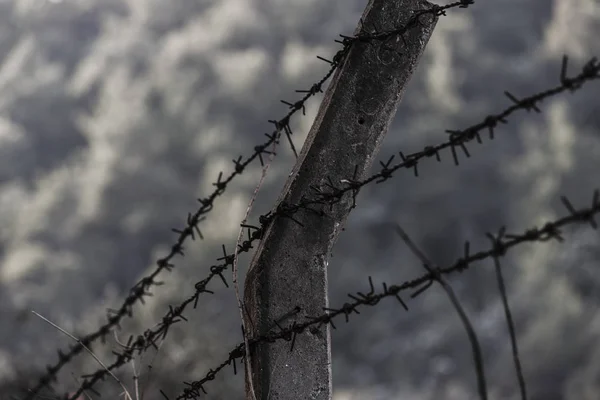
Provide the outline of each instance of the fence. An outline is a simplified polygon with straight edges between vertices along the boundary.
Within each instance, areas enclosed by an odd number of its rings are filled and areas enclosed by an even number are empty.
[[[400,161],[394,164],[395,155],[381,165],[381,170],[369,178],[359,179],[355,176],[338,183],[332,181],[326,189],[315,188],[311,197],[304,197],[296,203],[275,209],[272,213],[262,216],[256,225],[245,224],[248,231],[248,238],[240,242],[236,251],[228,251],[223,245],[223,257],[219,259],[221,263],[210,267],[210,275],[195,284],[196,293],[176,307],[172,307],[157,326],[136,337],[130,337],[125,349],[117,354],[114,362],[85,377],[81,387],[68,398],[75,399],[86,391],[93,391],[93,387],[98,381],[111,375],[112,371],[126,364],[137,354],[154,347],[166,337],[172,324],[185,319],[183,312],[191,305],[195,306],[202,295],[213,292],[206,287],[214,278],[218,278],[228,287],[227,278],[222,274],[236,262],[236,255],[241,252],[248,252],[264,235],[268,225],[276,215],[294,220],[294,215],[315,205],[335,205],[344,197],[354,199],[359,189],[372,182],[382,183],[393,178],[395,172],[403,168],[412,169],[417,176],[421,160],[436,158],[439,162],[443,150],[448,148],[456,165],[462,155],[469,157],[470,153],[467,144],[476,140],[481,144],[483,131],[489,131],[489,139],[493,139],[496,126],[506,122],[517,110],[540,111],[538,104],[544,99],[565,92],[578,90],[589,81],[599,77],[600,67],[595,59],[590,60],[576,76],[567,75],[567,57],[563,62],[559,86],[520,99],[506,91],[507,97],[515,104],[496,115],[489,115],[481,122],[459,131],[449,131],[449,139],[441,144],[426,147],[422,151],[406,155],[399,153]],[[562,239],[559,229],[574,222],[588,222],[595,228],[594,215],[600,211],[597,190],[589,208],[576,209],[566,198],[561,199],[570,215],[555,221],[550,221],[541,228],[532,228],[521,234],[509,235],[502,228],[497,235],[489,234],[491,248],[472,254],[467,242],[462,258],[440,269],[431,269],[420,277],[400,285],[382,283],[379,291],[375,290],[376,285],[370,277],[368,291],[349,295],[352,301],[336,308],[327,308],[324,314],[312,316],[285,326],[275,326],[268,333],[251,338],[232,349],[227,360],[213,369],[203,378],[186,384],[187,388],[177,398],[196,398],[208,390],[209,382],[228,365],[237,371],[236,360],[242,359],[247,345],[254,346],[263,343],[285,340],[293,347],[297,337],[314,327],[334,326],[336,318],[343,315],[346,321],[363,306],[375,306],[382,298],[395,296],[404,308],[407,304],[400,293],[410,288],[417,290],[410,297],[416,297],[437,281],[448,287],[441,276],[454,271],[462,271],[475,261],[491,258],[496,262],[499,283],[503,287],[498,260],[512,247],[528,241],[545,241],[551,239]],[[58,362],[48,368],[48,372],[31,391],[27,399],[33,398],[43,388],[48,385],[60,369],[97,339],[106,337],[126,317],[131,315],[133,305],[144,298],[152,288],[160,283],[157,279],[160,274],[173,268],[172,260],[175,256],[184,254],[184,244],[189,238],[204,237],[199,225],[212,208],[214,201],[226,191],[227,185],[251,163],[258,159],[264,166],[271,162],[265,158],[272,155],[269,147],[278,142],[282,134],[291,142],[293,137],[289,125],[289,116],[303,109],[304,102],[319,91],[326,81],[342,63],[351,39],[345,39],[344,48],[329,62],[331,69],[324,79],[313,86],[300,102],[289,102],[290,113],[279,121],[272,121],[276,129],[265,142],[255,147],[255,152],[243,161],[241,157],[234,161],[234,172],[225,178],[220,174],[214,185],[216,190],[207,197],[199,199],[201,206],[194,214],[188,214],[186,228],[174,230],[179,236],[168,255],[158,261],[154,272],[134,286],[120,309],[114,311],[108,318],[108,322],[95,332],[84,337],[66,353],[60,351]],[[447,9],[469,6],[473,2],[465,1],[434,9],[435,14],[442,18]],[[481,362],[476,361],[478,375],[481,399],[486,397],[484,374]],[[375,26],[375,33],[366,39],[376,41],[389,32],[378,31]],[[478,348],[472,329],[468,328],[477,360]],[[515,360],[518,361],[514,333],[511,327]],[[523,398],[525,389],[522,376],[518,374]],[[510,315],[505,297],[506,315]],[[411,243],[409,239],[402,235],[407,243]],[[459,306],[459,314],[465,314]],[[462,318],[468,327],[468,319]]]

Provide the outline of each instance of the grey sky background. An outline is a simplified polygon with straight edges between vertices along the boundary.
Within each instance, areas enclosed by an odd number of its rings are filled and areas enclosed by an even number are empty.
[[[229,174],[239,153],[247,156],[272,128],[267,119],[280,119],[288,110],[278,100],[296,101],[295,89],[307,89],[327,72],[329,66],[315,58],[332,56],[340,47],[332,40],[354,31],[367,0],[0,0],[0,380],[7,389],[16,381],[38,376],[46,364],[57,362],[56,350],[74,343],[29,312],[33,309],[74,334],[83,335],[104,324],[106,307],[117,308],[131,286],[150,271],[175,240],[171,227],[182,227],[187,213],[197,209],[196,198],[210,194],[219,171]],[[442,153],[442,162],[423,161],[418,178],[402,170],[391,181],[364,188],[329,263],[330,301],[334,307],[346,302],[346,293],[368,290],[367,278],[397,284],[422,274],[422,268],[394,233],[389,223],[399,221],[431,258],[442,266],[454,263],[467,239],[474,251],[489,247],[484,234],[505,225],[514,233],[565,215],[559,195],[567,195],[576,206],[589,206],[594,188],[600,188],[600,85],[594,81],[576,93],[559,95],[541,104],[542,114],[518,112],[496,130],[496,140],[470,146],[471,157],[455,168],[449,152]],[[595,0],[476,1],[469,9],[453,9],[440,19],[378,156],[382,161],[400,150],[408,154],[447,140],[445,129],[463,129],[511,105],[503,90],[524,97],[557,85],[563,53],[570,57],[570,75],[577,74],[588,59],[600,55],[600,4]],[[600,233],[584,225],[567,230],[564,244],[522,245],[502,261],[531,399],[597,399],[600,392]],[[333,332],[334,399],[475,399],[475,377],[467,335],[443,291],[433,288],[410,303],[406,314],[393,299],[363,310]],[[202,297],[198,309],[184,313],[190,322],[174,325],[148,373],[152,350],[137,360],[148,400],[161,398],[158,387],[175,396],[183,388],[182,381],[197,380],[225,359],[242,337],[234,293],[215,280],[209,287],[216,295]],[[207,240],[188,244],[186,258],[176,258],[174,273],[162,275],[166,283],[122,325],[121,341],[158,323],[169,307],[194,293],[193,282],[203,279],[224,245],[233,249],[238,226],[261,171],[257,162],[231,184],[201,227]],[[490,260],[450,279],[479,335],[484,352],[491,399],[517,399],[518,392],[507,330]],[[273,204],[295,159],[285,144],[270,171],[251,218],[253,222]],[[210,399],[242,399],[244,378],[227,369],[207,387]],[[60,373],[58,392],[78,388],[73,376],[95,371],[98,364],[84,354]],[[293,116],[294,141],[299,149],[319,106],[320,97],[308,101],[306,117]],[[107,399],[121,391],[113,380],[99,386]],[[93,348],[106,363],[111,362],[111,343]],[[121,376],[132,389],[129,365]],[[244,273],[250,256],[241,257]]]

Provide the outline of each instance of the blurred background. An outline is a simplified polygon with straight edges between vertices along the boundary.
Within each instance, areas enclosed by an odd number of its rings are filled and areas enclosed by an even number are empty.
[[[76,343],[29,311],[37,312],[75,335],[83,336],[105,323],[105,308],[119,308],[130,287],[153,269],[177,238],[169,228],[183,228],[187,213],[198,209],[197,197],[209,196],[220,170],[228,176],[238,155],[247,156],[273,127],[266,120],[283,118],[288,108],[278,100],[295,101],[330,68],[315,56],[331,58],[340,47],[333,40],[353,33],[367,0],[0,0],[0,398],[23,394],[19,389],[36,383],[46,364],[56,364],[56,350]],[[461,255],[464,240],[470,240],[473,253],[490,247],[484,234],[504,226],[516,233],[566,214],[559,197],[566,194],[576,207],[589,207],[594,188],[600,188],[600,84],[595,80],[576,93],[559,95],[541,103],[542,114],[519,111],[496,130],[496,140],[468,146],[472,155],[455,168],[449,151],[442,153],[442,163],[427,159],[419,165],[419,178],[404,169],[383,184],[364,187],[329,263],[330,304],[341,307],[348,292],[368,291],[368,274],[377,283],[398,284],[423,274],[422,268],[389,225],[397,221],[435,262],[447,267]],[[401,150],[407,155],[448,139],[444,129],[463,129],[511,105],[503,90],[522,98],[558,85],[562,54],[570,56],[570,75],[576,75],[591,57],[600,55],[600,5],[597,0],[478,1],[467,9],[453,9],[439,20],[377,159],[382,161]],[[521,245],[502,260],[530,399],[600,399],[600,233],[584,224],[566,229],[565,242]],[[475,374],[467,335],[444,292],[435,286],[402,309],[394,298],[364,309],[332,332],[334,399],[476,399]],[[182,381],[197,380],[223,361],[242,338],[234,293],[216,279],[208,286],[216,295],[201,297],[198,308],[184,313],[190,322],[173,325],[160,351],[150,350],[134,360],[145,400],[161,399],[159,388],[174,397],[183,389]],[[206,240],[188,243],[186,258],[175,257],[175,271],[160,275],[167,284],[154,288],[144,307],[138,304],[118,335],[120,341],[154,326],[169,309],[194,293],[193,283],[204,278],[221,253],[221,243],[233,250],[239,224],[261,172],[258,161],[232,182],[201,226]],[[518,391],[506,323],[490,259],[449,278],[478,333],[483,350],[491,399],[517,399]],[[249,222],[270,209],[295,161],[284,140]],[[243,376],[227,368],[206,386],[209,399],[243,399]],[[57,393],[78,389],[81,374],[94,372],[99,366],[85,351],[59,373]],[[307,115],[292,117],[295,145],[300,148],[318,109],[321,96],[307,102]],[[92,348],[107,365],[118,346],[113,340]],[[113,379],[96,386],[105,398],[115,398],[122,390]],[[133,394],[130,364],[118,375]],[[242,280],[250,256],[241,257]]]

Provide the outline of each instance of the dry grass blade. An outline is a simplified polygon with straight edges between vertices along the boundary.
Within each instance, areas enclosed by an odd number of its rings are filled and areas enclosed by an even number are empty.
[[[31,312],[52,326],[71,338],[77,342],[98,362],[111,376],[122,388],[127,397],[128,400],[133,400],[126,388],[123,384],[106,366],[88,347],[83,344],[81,340],[76,337],[54,323],[49,320],[38,313],[32,310]]]
[[[494,257],[494,262],[497,281],[502,300],[504,310],[511,341],[512,353],[518,380],[522,400],[527,400],[526,388],[519,355],[514,325],[507,298],[505,285],[498,257]]]

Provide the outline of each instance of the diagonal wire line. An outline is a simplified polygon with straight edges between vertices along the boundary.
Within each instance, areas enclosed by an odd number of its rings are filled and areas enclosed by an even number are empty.
[[[594,218],[600,211],[600,192],[597,188],[593,194],[591,207],[577,210],[566,197],[560,198],[570,214],[555,221],[545,223],[542,228],[533,227],[520,234],[498,234],[490,248],[474,254],[469,254],[469,242],[465,243],[463,257],[458,259],[450,266],[438,269],[435,273],[429,272],[417,278],[399,285],[389,285],[383,282],[381,292],[376,293],[371,277],[369,277],[370,292],[366,293],[347,294],[353,302],[344,304],[340,309],[326,308],[326,314],[314,317],[307,317],[307,321],[300,323],[294,322],[287,328],[254,338],[249,341],[251,347],[257,343],[273,342],[281,339],[294,343],[296,335],[303,333],[309,327],[315,325],[319,327],[325,324],[330,324],[335,329],[333,319],[341,315],[345,316],[345,321],[349,323],[349,316],[353,313],[358,313],[358,306],[375,306],[384,298],[394,296],[406,310],[406,305],[399,295],[401,291],[418,288],[410,297],[415,297],[430,287],[437,274],[448,274],[456,272],[463,272],[476,262],[489,258],[504,256],[510,249],[527,242],[546,242],[553,239],[563,243],[561,228],[577,223],[589,223],[593,229],[597,229],[598,225]],[[240,343],[229,353],[229,357],[215,368],[211,368],[204,378],[193,382],[184,382],[186,387],[176,400],[200,398],[201,392],[207,394],[204,386],[210,381],[214,380],[216,375],[227,366],[233,364],[234,372],[237,373],[235,360],[244,357],[244,343]],[[164,397],[169,399],[165,393],[161,390]],[[505,231],[503,226],[499,232]]]
[[[251,225],[244,225],[248,230],[248,238],[235,250],[235,254],[251,251],[253,242],[260,240],[267,226],[276,215],[289,216],[303,209],[310,209],[311,205],[324,204],[332,204],[340,201],[343,195],[350,192],[355,196],[360,188],[372,182],[381,183],[393,177],[393,173],[402,168],[413,168],[416,177],[418,174],[417,164],[423,159],[435,156],[440,161],[439,152],[450,147],[455,162],[458,166],[458,158],[454,147],[461,146],[466,156],[470,156],[465,143],[475,140],[482,144],[479,132],[487,128],[490,134],[490,139],[494,139],[494,129],[499,122],[506,124],[508,116],[519,110],[534,110],[540,111],[536,104],[545,99],[567,91],[573,92],[581,88],[587,82],[600,78],[600,64],[596,64],[595,57],[586,63],[579,74],[571,78],[566,77],[567,57],[563,57],[559,86],[543,91],[522,99],[498,114],[485,116],[484,120],[461,131],[446,131],[451,133],[449,140],[435,146],[426,146],[422,151],[405,156],[401,151],[399,156],[403,161],[391,166],[394,156],[390,157],[386,163],[380,162],[382,168],[379,172],[360,182],[353,179],[347,179],[340,183],[345,184],[345,188],[337,188],[331,183],[326,185],[328,190],[315,188],[315,198],[305,198],[297,205],[284,205],[274,212],[259,217],[259,227]],[[187,320],[182,313],[191,303],[196,308],[201,293],[213,294],[205,286],[218,275],[227,288],[228,284],[222,273],[233,263],[234,254],[228,254],[224,245],[222,245],[223,257],[218,258],[222,263],[210,266],[210,275],[195,284],[195,293],[176,307],[171,306],[155,330],[148,329],[134,341],[130,338],[131,347],[118,354],[116,360],[107,368],[111,370],[119,367],[130,361],[136,352],[140,353],[151,347],[156,347],[156,341],[165,338],[171,325],[182,320]],[[98,370],[96,373],[82,376],[95,381],[90,384],[85,380],[81,387],[90,387],[106,375],[106,371]]]

